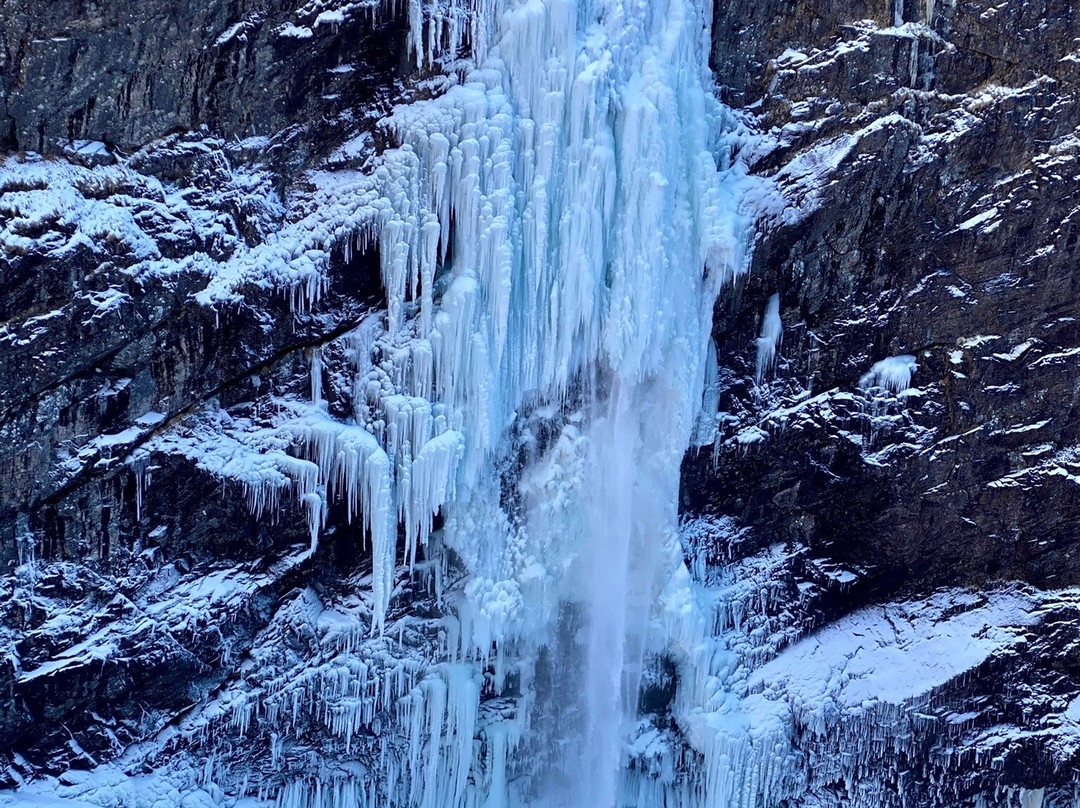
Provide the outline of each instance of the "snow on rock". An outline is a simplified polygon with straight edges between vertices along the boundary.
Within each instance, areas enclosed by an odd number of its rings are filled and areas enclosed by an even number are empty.
[[[116,166],[105,166],[89,169],[57,161],[20,162],[9,156],[0,163],[0,218],[4,222],[0,234],[0,248],[7,254],[22,254],[43,250],[64,252],[83,247],[97,251],[106,248],[119,249],[138,261],[157,259],[161,254],[156,243],[144,230],[137,219],[138,207],[156,209],[168,216],[185,216],[184,206],[170,204],[160,183],[128,169]],[[134,199],[100,199],[101,190],[111,185],[127,185]],[[44,232],[48,239],[44,243],[39,235]]]
[[[806,762],[791,760],[782,788],[792,798],[809,799],[812,794],[828,793],[830,783],[843,783],[853,805],[877,806],[895,767],[898,772],[911,765],[928,731],[944,745],[921,766],[949,765],[950,739],[955,739],[970,719],[950,712],[946,687],[955,687],[987,661],[1023,651],[1029,641],[1029,632],[1058,602],[1075,600],[1075,591],[1043,593],[1022,589],[1001,589],[983,593],[944,590],[926,599],[888,603],[854,612],[792,645],[753,672],[738,688],[746,693],[740,703],[752,726],[773,726],[785,745],[793,745]],[[943,736],[933,727],[944,716],[952,723]],[[941,799],[948,799],[950,783],[941,782]],[[992,745],[992,739],[972,743]]]
[[[0,250],[11,256],[43,251],[58,256],[80,248],[114,261],[133,277],[149,273],[165,276],[191,271],[214,275],[220,260],[235,253],[244,242],[237,234],[232,214],[224,211],[230,199],[243,196],[252,199],[246,206],[255,230],[273,230],[281,205],[265,171],[228,167],[223,141],[179,140],[155,144],[115,164],[86,167],[56,160],[21,161],[13,156],[0,161]],[[181,188],[138,170],[145,163],[151,163],[170,150],[180,154],[203,154],[215,161],[221,172],[212,191],[194,194],[192,188]],[[80,141],[82,150],[98,156],[97,146]],[[184,244],[187,254],[173,257],[178,244]]]
[[[994,593],[988,597],[960,592],[945,592],[927,600],[868,608],[841,619],[791,647],[753,673],[748,682],[748,689],[776,693],[789,700],[795,710],[808,715],[819,709],[824,720],[827,701],[843,711],[864,709],[872,703],[901,704],[928,694],[991,657],[1024,640],[1024,628],[1039,620],[1039,597],[1019,590]]]
[[[304,26],[297,26],[291,23],[287,23],[277,30],[276,34],[280,37],[300,39],[308,39],[313,38],[314,34],[311,28]]]

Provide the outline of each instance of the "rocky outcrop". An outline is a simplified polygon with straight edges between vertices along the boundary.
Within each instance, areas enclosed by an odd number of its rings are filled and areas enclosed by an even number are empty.
[[[2,672],[8,702],[0,720],[0,747],[32,766],[57,771],[101,763],[166,723],[226,679],[254,636],[273,615],[273,605],[315,561],[297,555],[310,541],[289,500],[279,521],[255,518],[240,487],[231,487],[183,458],[146,454],[144,444],[197,409],[250,401],[256,394],[307,387],[311,351],[349,330],[380,299],[378,281],[359,263],[336,253],[329,264],[350,279],[329,289],[319,310],[299,313],[278,292],[248,290],[259,305],[217,309],[193,303],[191,298],[207,284],[199,261],[224,257],[280,226],[276,195],[265,171],[247,168],[218,141],[182,140],[155,145],[139,155],[145,162],[189,162],[182,190],[136,171],[62,169],[52,162],[10,165],[3,205],[6,216],[3,376],[10,381],[3,393],[0,464],[0,557],[8,573],[2,629],[11,662]],[[46,195],[64,197],[78,211],[37,209]],[[261,207],[250,192],[238,193],[236,183],[262,188]],[[115,227],[112,239],[93,231],[95,221]]]
[[[251,401],[256,395],[308,387],[312,352],[352,328],[383,298],[376,268],[338,247],[329,254],[329,283],[314,310],[269,287],[245,289],[247,304],[215,307],[194,303],[216,265],[264,242],[285,225],[285,197],[311,191],[297,185],[303,167],[372,128],[399,76],[400,29],[395,19],[361,13],[323,15],[320,5],[118,3],[89,13],[84,5],[7,3],[0,9],[4,48],[0,71],[0,140],[13,153],[0,167],[0,342],[0,443],[0,563],[6,571],[1,629],[7,662],[0,673],[5,699],[0,715],[0,748],[8,784],[22,773],[91,768],[158,731],[228,678],[285,593],[299,580],[312,581],[342,553],[356,563],[351,534],[313,558],[303,555],[310,538],[290,499],[279,521],[254,516],[243,492],[186,459],[144,452],[148,440],[198,409]],[[345,167],[362,155],[348,151],[335,159]]]
[[[89,6],[78,2],[36,3],[7,0],[0,6],[2,45],[0,65],[0,146],[12,150],[89,152],[86,142],[102,142],[129,152],[166,133],[206,129],[229,140],[257,136],[282,138],[283,159],[297,166],[336,140],[330,129],[372,120],[385,110],[386,89],[398,78],[404,39],[396,17],[371,14],[357,5],[343,13],[335,4],[316,1],[301,4],[287,0],[243,0],[217,3],[123,2]],[[283,138],[282,133],[293,126],[306,133]]]
[[[684,464],[683,517],[725,526],[717,535],[735,535],[720,559],[753,557],[775,542],[788,543],[797,561],[778,574],[795,592],[820,585],[822,596],[808,599],[801,616],[804,625],[825,625],[847,611],[956,586],[976,591],[1017,580],[1048,591],[1076,585],[1080,577],[1080,489],[1077,409],[1080,377],[1077,287],[1079,100],[1075,40],[1080,22],[1068,3],[817,3],[717,4],[714,65],[727,96],[765,136],[749,147],[754,172],[768,181],[766,212],[747,281],[717,308],[714,333],[721,370],[717,444],[688,456]],[[1036,739],[1027,728],[1048,721],[1080,689],[1059,620],[1029,628],[1029,648],[1054,646],[1064,667],[1037,669],[997,660],[945,688],[931,705],[911,702],[911,714],[937,714],[940,727],[962,691],[996,762],[993,775],[975,776],[958,763],[948,776],[928,762],[944,748],[963,756],[981,744],[924,729],[924,749],[900,764],[881,757],[882,794],[940,801],[930,784],[947,780],[959,802],[996,785],[1029,788],[1070,782],[1075,753],[1068,728]],[[776,366],[759,376],[756,347],[768,299],[778,293],[784,334]],[[897,717],[867,712],[861,732],[888,734]],[[1023,693],[1030,710],[1019,716],[1000,699],[1002,693]],[[815,785],[826,805],[830,785]]]

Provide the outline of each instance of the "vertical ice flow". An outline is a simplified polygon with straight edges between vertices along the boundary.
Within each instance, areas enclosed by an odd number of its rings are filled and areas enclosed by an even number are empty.
[[[709,6],[685,0],[650,2],[534,0],[488,9],[492,43],[484,66],[437,103],[446,118],[413,108],[398,114],[398,132],[419,158],[421,176],[436,177],[426,209],[439,220],[440,240],[453,242],[452,279],[435,318],[436,394],[462,411],[474,476],[448,510],[447,543],[472,565],[468,625],[477,627],[473,647],[516,643],[520,651],[556,640],[558,603],[573,604],[581,616],[580,651],[555,665],[561,691],[576,698],[577,721],[549,723],[551,736],[536,741],[548,765],[536,792],[553,805],[614,806],[628,733],[635,714],[651,608],[672,563],[680,461],[692,435],[704,383],[712,307],[720,286],[740,264],[733,189],[716,167],[721,110],[708,91]],[[553,401],[570,415],[564,396],[577,387],[577,421],[550,452],[566,453],[568,444],[580,444],[573,470],[547,455],[534,461],[549,470],[540,491],[529,485],[533,515],[518,532],[499,519],[495,530],[477,530],[485,512],[497,510],[483,481],[485,449],[498,452],[500,433],[528,400]],[[551,497],[572,498],[576,506],[551,519]],[[469,380],[460,368],[484,362],[487,372]],[[445,227],[450,212],[456,233]]]
[[[467,577],[448,597],[449,660],[412,696],[408,803],[422,805],[505,804],[513,773],[532,768],[540,780],[523,787],[535,800],[577,808],[615,806],[646,653],[667,639],[649,636],[658,596],[683,571],[676,530],[680,462],[697,424],[708,365],[712,309],[720,289],[742,266],[743,229],[737,211],[739,168],[728,158],[725,112],[712,96],[708,65],[711,4],[703,0],[409,0],[410,47],[417,66],[471,53],[442,95],[399,107],[382,123],[397,146],[386,151],[369,177],[333,204],[353,206],[345,236],[377,247],[389,311],[377,335],[369,321],[352,338],[357,424],[341,425],[325,414],[321,352],[312,353],[312,412],[294,421],[292,429],[326,494],[360,504],[372,539],[375,627],[381,628],[393,583],[397,522],[405,526],[407,564],[428,541],[436,511],[444,515],[443,541]],[[450,673],[472,665],[478,681],[490,662],[492,689],[500,690],[511,662],[523,676],[516,729],[475,719],[480,690],[455,685]],[[567,721],[528,718],[545,702],[530,671],[543,647],[574,649],[553,666]],[[465,777],[474,733],[492,753]],[[507,480],[501,460],[526,458],[514,480]],[[373,381],[372,350],[377,343],[385,365]],[[515,757],[527,748],[538,758],[529,767]],[[538,420],[552,439],[529,438]]]
[[[470,42],[476,66],[441,97],[397,109],[388,124],[401,146],[386,157],[379,179],[380,257],[390,303],[389,339],[412,341],[405,393],[444,406],[448,426],[465,437],[452,500],[442,477],[424,474],[446,516],[445,540],[471,576],[457,605],[459,657],[485,659],[509,649],[525,660],[564,631],[555,617],[569,607],[579,615],[581,630],[568,640],[579,649],[555,666],[562,692],[573,694],[575,721],[544,723],[550,736],[532,739],[544,762],[533,795],[555,804],[597,808],[615,805],[627,734],[634,719],[651,610],[665,579],[674,573],[679,469],[701,405],[713,304],[722,284],[742,265],[733,173],[722,147],[723,111],[711,95],[708,65],[711,6],[694,0],[541,0],[411,3],[412,46],[418,65],[432,64]],[[511,450],[507,427],[547,401],[560,438],[529,461],[517,484],[527,517],[518,521],[505,512],[494,459]],[[420,306],[411,328],[405,318],[406,292]],[[417,475],[417,456],[409,496],[426,491]]]
[[[775,293],[768,299],[762,319],[760,335],[756,340],[757,351],[755,377],[756,384],[760,384],[772,368],[776,360],[776,355],[780,345],[783,329],[780,314],[780,303],[779,294]]]

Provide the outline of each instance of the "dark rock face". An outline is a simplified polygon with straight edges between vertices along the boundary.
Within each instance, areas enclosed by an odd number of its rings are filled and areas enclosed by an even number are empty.
[[[321,15],[328,5],[313,1],[299,8],[286,0],[244,0],[204,3],[145,2],[141,0],[99,3],[69,2],[27,3],[22,0],[6,0],[0,7],[3,47],[0,65],[0,146],[10,150],[59,151],[75,140],[100,141],[130,150],[166,133],[206,128],[227,139],[276,135],[295,123],[312,130],[368,102],[376,114],[381,91],[397,77],[403,42],[399,27],[392,21],[373,29],[370,14]],[[294,148],[321,148],[326,139],[311,136],[294,140]]]
[[[938,4],[931,26],[881,29],[870,23],[821,24],[840,39],[821,38],[821,50],[771,61],[754,114],[776,145],[754,163],[758,173],[775,181],[789,203],[760,237],[747,282],[717,312],[715,335],[722,366],[744,370],[728,387],[720,409],[734,415],[723,428],[729,436],[754,423],[770,434],[760,445],[728,438],[717,451],[717,474],[742,480],[720,491],[706,484],[715,460],[705,452],[687,458],[686,510],[734,515],[783,539],[833,544],[851,564],[871,566],[925,586],[1011,576],[1049,587],[1077,581],[1075,517],[1080,513],[1070,451],[1077,441],[1077,320],[1075,132],[1080,116],[1067,64],[1073,36],[1045,33],[1076,28],[1069,8],[1002,11],[989,27],[974,4]],[[781,365],[760,388],[753,385],[753,344],[767,297],[779,292],[784,332]],[[902,353],[916,357],[911,394],[874,399],[858,383],[876,361]],[[987,55],[1035,26],[1043,30],[1044,48],[1020,55]],[[789,40],[751,39],[751,45],[781,55]],[[739,13],[727,5],[718,24],[728,30]],[[737,86],[745,77],[727,75],[718,55],[719,78]],[[981,59],[983,70],[960,68]]]
[[[771,142],[749,158],[781,199],[767,214],[745,284],[717,308],[714,332],[721,372],[719,443],[685,458],[682,498],[685,518],[731,519],[742,530],[728,557],[751,556],[773,542],[788,542],[800,561],[779,577],[794,588],[816,564],[846,570],[852,581],[805,611],[803,620],[819,626],[852,609],[945,586],[979,588],[1018,580],[1048,591],[1080,581],[1080,503],[1077,406],[1080,389],[1077,127],[1080,122],[1075,46],[1080,23],[1070,3],[717,3],[714,65],[729,102],[740,105]],[[949,685],[924,712],[944,716],[961,693],[980,722],[999,731],[997,774],[952,774],[950,799],[963,800],[996,784],[1030,788],[1068,781],[1076,754],[1046,736],[1014,741],[1033,720],[1061,708],[1050,695],[1080,686],[1069,659],[1075,639],[1057,624],[1032,629],[1031,640],[1065,665],[1044,670],[995,660],[971,679]],[[940,801],[931,749],[964,749],[964,744],[931,730],[919,756],[882,772],[909,770],[902,788],[893,783],[882,792]],[[784,336],[777,367],[755,385],[754,348],[767,298],[779,293]],[[918,365],[910,379],[889,390],[868,375],[881,359],[910,355]],[[1005,692],[1025,693],[1032,711],[1021,717],[999,698]],[[866,718],[868,733],[893,718]]]
[[[193,149],[221,165],[206,178],[215,188],[187,185],[192,206],[171,206],[151,177],[130,173],[131,186],[98,188],[89,173],[76,175],[75,192],[110,210],[131,210],[139,228],[114,244],[73,239],[62,215],[35,233],[31,250],[3,256],[4,349],[0,354],[0,372],[6,380],[0,422],[0,558],[7,575],[0,626],[10,655],[19,663],[0,672],[7,699],[0,717],[0,747],[41,771],[85,768],[113,757],[134,741],[156,731],[227,678],[282,593],[295,585],[298,565],[277,563],[308,543],[302,519],[287,506],[279,523],[253,517],[242,492],[181,459],[155,456],[133,463],[140,446],[166,426],[214,400],[224,406],[251,400],[258,392],[304,385],[311,350],[351,328],[377,297],[377,286],[355,286],[348,298],[329,292],[321,310],[299,315],[274,291],[261,295],[260,306],[216,311],[190,301],[206,282],[198,267],[168,276],[145,271],[138,249],[175,260],[229,254],[244,238],[260,239],[276,225],[273,188],[266,187],[267,208],[240,211],[227,191],[234,166],[219,144],[200,141],[154,148]],[[207,579],[224,581],[226,596],[209,604],[222,622],[213,624],[181,603],[195,605]],[[88,639],[104,653],[79,656]],[[199,236],[208,216],[215,222],[210,239]]]

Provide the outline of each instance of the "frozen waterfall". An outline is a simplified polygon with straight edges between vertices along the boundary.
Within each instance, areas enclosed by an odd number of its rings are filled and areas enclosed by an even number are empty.
[[[712,9],[689,2],[534,2],[473,11],[488,16],[491,46],[470,78],[433,103],[397,112],[397,131],[414,161],[408,182],[427,176],[426,200],[402,195],[401,218],[433,222],[431,252],[443,255],[452,240],[452,277],[434,328],[456,334],[451,364],[468,366],[471,379],[448,375],[434,385],[434,395],[460,409],[472,464],[467,461],[458,498],[447,505],[446,544],[465,559],[474,578],[466,611],[485,628],[463,644],[463,654],[484,658],[493,643],[528,661],[541,646],[575,649],[557,656],[551,672],[564,704],[524,745],[544,761],[526,798],[566,806],[615,806],[636,711],[642,666],[648,646],[663,647],[665,637],[649,637],[653,603],[681,560],[676,537],[679,469],[700,404],[713,303],[721,286],[740,266],[734,187],[723,173],[722,112],[709,93],[707,32]],[[521,483],[529,517],[514,528],[500,513],[489,468],[512,419],[531,410],[559,434],[549,447],[534,439]],[[424,277],[424,255],[388,250],[382,243],[385,278]],[[469,301],[449,309],[445,299],[459,289]]]
[[[217,275],[199,300],[210,305],[235,299],[245,281],[286,287],[298,305],[315,303],[331,244],[377,252],[389,310],[343,338],[354,397],[352,424],[328,414],[322,380],[334,351],[312,351],[311,401],[276,400],[276,427],[266,430],[219,413],[209,437],[158,438],[149,450],[181,452],[221,476],[240,478],[256,511],[274,508],[291,489],[308,515],[314,553],[330,502],[345,501],[349,518],[360,515],[373,554],[372,636],[333,645],[334,659],[299,690],[286,682],[230,698],[242,731],[263,720],[280,739],[307,709],[348,742],[363,729],[382,737],[378,763],[335,784],[297,780],[276,793],[279,808],[351,808],[355,805],[476,806],[534,805],[597,808],[650,801],[628,773],[642,678],[650,655],[668,654],[682,665],[677,713],[694,748],[718,779],[732,778],[732,751],[711,737],[707,716],[717,703],[714,662],[704,640],[711,618],[694,606],[676,530],[680,464],[698,421],[709,357],[713,305],[722,287],[744,268],[740,169],[729,157],[731,122],[712,94],[709,67],[711,6],[703,0],[411,0],[410,49],[422,70],[454,65],[434,96],[397,108],[381,125],[393,143],[371,170],[350,178],[315,172],[319,203],[309,214]],[[427,567],[460,569],[462,579],[442,589],[441,655],[428,665],[377,672],[396,571],[423,556]],[[730,787],[699,780],[681,785],[668,778],[666,803],[725,804],[710,795]],[[513,704],[495,716],[481,709],[484,698]],[[404,556],[394,548],[398,530],[405,536]]]

